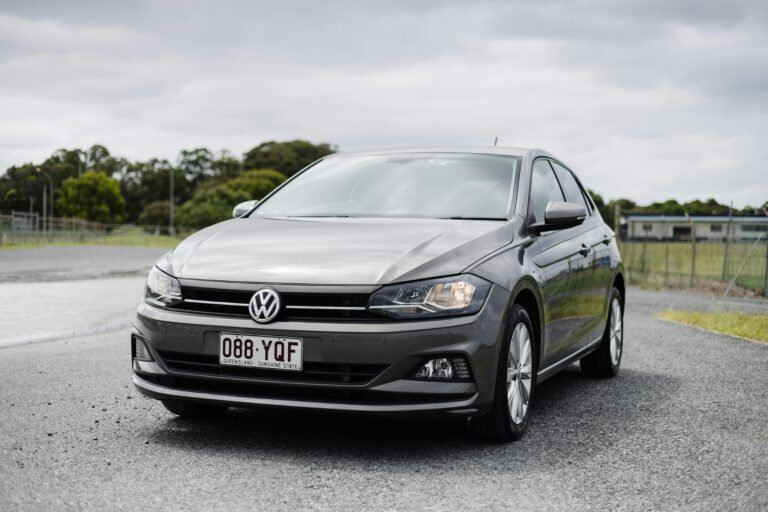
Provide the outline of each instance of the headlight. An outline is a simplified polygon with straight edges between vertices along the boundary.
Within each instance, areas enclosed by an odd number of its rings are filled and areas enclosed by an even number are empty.
[[[153,267],[149,274],[146,284],[144,297],[147,302],[154,305],[164,307],[176,304],[182,301],[181,287],[178,281],[174,278],[158,269],[157,267]]]
[[[399,319],[414,319],[473,314],[480,311],[491,289],[491,283],[472,275],[463,275],[453,277],[436,279],[383,287],[374,293],[369,300],[368,310]]]

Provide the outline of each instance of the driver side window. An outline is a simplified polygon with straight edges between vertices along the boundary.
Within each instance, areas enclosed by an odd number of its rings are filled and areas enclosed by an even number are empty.
[[[529,224],[542,223],[545,221],[545,213],[548,202],[553,201],[565,201],[564,196],[550,163],[546,160],[541,158],[534,161],[532,169],[529,209]]]

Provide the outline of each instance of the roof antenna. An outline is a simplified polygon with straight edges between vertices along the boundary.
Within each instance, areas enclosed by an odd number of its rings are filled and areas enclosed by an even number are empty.
[[[492,145],[497,146],[498,140],[498,136],[496,136],[494,140],[494,144]]]

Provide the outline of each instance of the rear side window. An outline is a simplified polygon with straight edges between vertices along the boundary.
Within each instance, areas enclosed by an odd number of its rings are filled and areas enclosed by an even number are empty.
[[[529,223],[543,223],[545,220],[545,213],[548,202],[553,201],[564,201],[564,197],[553,170],[548,161],[543,159],[536,159],[533,165],[532,172],[529,214],[530,218]]]
[[[556,174],[565,195],[566,201],[583,206],[590,212],[590,208],[584,196],[584,193],[571,172],[567,169],[553,161],[552,166],[554,167]]]

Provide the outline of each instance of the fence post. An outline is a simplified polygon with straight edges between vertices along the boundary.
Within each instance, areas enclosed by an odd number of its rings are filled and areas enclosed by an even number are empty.
[[[695,283],[696,263],[696,229],[695,225],[689,216],[689,221],[691,229],[692,255],[691,264],[690,287],[693,287]]]
[[[722,280],[725,281],[727,277],[727,271],[729,256],[730,237],[731,229],[732,218],[733,202],[731,201],[729,208],[729,217],[726,229],[726,243],[725,247],[723,265],[722,276]]]
[[[766,248],[765,269],[765,280],[763,293],[764,297],[768,298],[768,237],[766,237]]]

